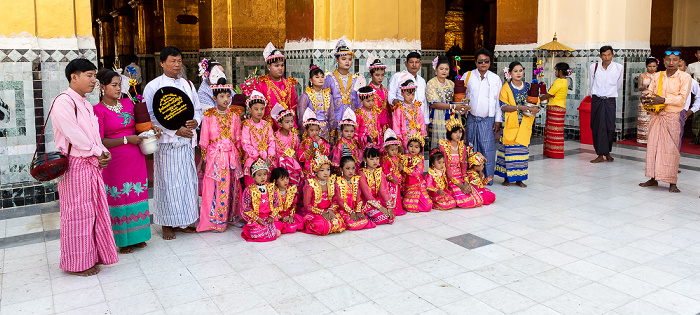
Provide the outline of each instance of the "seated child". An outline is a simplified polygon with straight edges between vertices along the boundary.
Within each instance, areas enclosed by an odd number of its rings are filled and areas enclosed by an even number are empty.
[[[427,212],[431,210],[432,206],[432,202],[427,192],[423,178],[424,162],[424,158],[422,152],[424,145],[424,139],[422,134],[414,133],[407,137],[408,154],[402,156],[401,159],[403,166],[402,172],[404,173],[403,192],[403,198],[402,198],[404,210],[411,212]]]
[[[456,207],[456,203],[451,193],[449,190],[447,177],[445,173],[445,159],[444,154],[437,149],[435,149],[430,153],[429,162],[429,169],[425,177],[426,188],[433,203],[433,208],[440,210],[448,210]]]
[[[483,205],[488,205],[494,202],[496,198],[495,194],[484,186],[492,180],[491,176],[484,178],[483,170],[486,159],[481,153],[477,152],[469,156],[469,162],[470,168],[467,172],[467,179],[472,186],[480,195],[483,201]]]
[[[296,213],[298,195],[296,185],[290,185],[291,180],[290,175],[284,167],[279,167],[272,170],[270,178],[270,182],[275,185],[273,199],[274,212],[279,215],[279,222],[281,226],[280,230],[282,234],[289,233],[293,233],[299,230],[303,230],[303,221],[301,215]]]
[[[346,149],[346,155],[341,158],[339,163],[340,173],[336,180],[335,191],[335,200],[337,205],[339,205],[338,212],[343,219],[348,230],[358,230],[376,227],[375,223],[369,220],[362,211],[362,204],[360,200],[359,184],[360,176],[355,175],[356,171],[355,160]]]
[[[336,178],[335,175],[331,176],[331,163],[326,155],[317,154],[312,160],[311,166],[312,176],[308,178],[303,193],[303,203],[304,213],[303,217],[304,225],[304,232],[319,235],[326,235],[332,233],[340,233],[346,229],[343,219],[336,213],[338,206],[333,201],[335,189],[334,188]]]
[[[395,216],[405,215],[406,213],[403,208],[401,193],[402,189],[402,173],[403,165],[400,161],[400,156],[399,149],[402,145],[391,128],[388,128],[384,134],[383,145],[384,151],[384,155],[382,159],[382,168],[388,188],[388,193],[390,197],[390,202],[394,204],[393,212]]]
[[[278,226],[279,224],[276,219],[278,215],[272,205],[272,193],[274,189],[274,184],[267,183],[269,169],[266,162],[259,158],[250,168],[254,183],[245,188],[242,199],[242,215],[247,223],[243,228],[241,235],[246,241],[257,242],[265,242],[275,240],[281,233]]]

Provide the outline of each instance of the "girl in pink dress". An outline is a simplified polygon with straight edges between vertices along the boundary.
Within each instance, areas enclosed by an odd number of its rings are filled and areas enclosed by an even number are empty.
[[[239,159],[240,127],[240,118],[229,109],[232,85],[212,85],[211,88],[217,105],[205,111],[201,127],[200,146],[202,153],[202,170],[204,174],[202,194],[202,202],[200,210],[200,218],[197,228],[198,232],[211,230],[219,232],[225,231],[228,222],[232,221],[237,212],[237,206],[239,187],[238,182],[242,176],[242,172]]]
[[[347,150],[358,168],[361,161],[361,151],[356,136],[355,131],[358,125],[355,114],[350,108],[347,108],[343,116],[343,120],[339,121],[339,127],[341,132],[341,136],[332,151],[332,166],[336,169],[340,167],[340,161],[343,156],[343,152]]]
[[[495,194],[484,186],[492,180],[491,176],[484,178],[483,170],[486,159],[481,153],[477,152],[469,157],[470,168],[466,175],[468,181],[472,186],[475,191],[479,193],[483,201],[483,205],[488,205],[494,202],[496,198]]]
[[[439,140],[439,149],[444,154],[447,165],[446,172],[448,180],[448,187],[459,208],[469,208],[481,206],[483,202],[480,195],[473,188],[466,179],[464,175],[467,171],[468,157],[472,155],[471,147],[467,148],[462,139],[464,129],[460,119],[456,118],[454,115],[446,122],[447,138]]]
[[[384,80],[386,65],[382,64],[381,60],[375,57],[373,54],[369,53],[367,60],[367,66],[371,80],[370,85],[375,91],[375,95],[373,99],[374,103],[373,109],[377,114],[378,120],[381,130],[379,135],[383,135],[392,125],[392,111],[387,100],[388,91],[382,84]]]
[[[257,83],[256,90],[260,92],[267,99],[267,106],[265,106],[263,119],[271,123],[272,121],[270,114],[272,108],[275,104],[279,104],[286,110],[296,111],[297,105],[297,94],[294,86],[299,83],[293,77],[285,78],[283,77],[285,70],[285,57],[272,43],[268,43],[263,52],[263,56],[266,62],[268,71],[268,75],[263,75],[257,78]]]
[[[335,202],[339,207],[337,212],[342,218],[348,230],[356,230],[372,228],[376,227],[375,223],[369,220],[362,210],[362,203],[360,199],[360,176],[355,175],[356,171],[355,159],[349,153],[346,149],[347,154],[340,159],[339,168],[340,175],[336,178],[335,193]]]
[[[373,222],[378,225],[383,224],[390,224],[394,222],[394,212],[388,209],[394,209],[393,201],[388,190],[387,183],[384,179],[382,170],[380,167],[380,153],[378,148],[371,145],[364,150],[364,167],[360,175],[360,189],[362,197],[362,212]]]
[[[312,176],[307,179],[303,194],[303,210],[304,232],[319,235],[326,235],[332,233],[340,233],[346,229],[343,219],[337,213],[338,205],[334,203],[335,183],[336,179],[335,175],[331,176],[331,163],[327,156],[318,154],[313,159],[311,164]]]
[[[417,87],[411,74],[407,72],[403,72],[399,78],[401,93],[404,100],[398,104],[393,117],[393,129],[398,135],[406,149],[409,135],[418,134],[423,137],[427,136],[426,126],[421,108],[421,103],[415,99],[415,94]]]
[[[359,127],[358,129],[357,136],[360,144],[364,149],[369,143],[373,143],[376,145],[381,145],[383,141],[380,125],[378,117],[378,113],[374,107],[375,90],[368,86],[363,86],[358,89],[358,96],[361,102],[361,106],[356,110],[356,114]],[[365,81],[362,77],[358,82]]]
[[[445,158],[443,153],[438,149],[434,149],[430,154],[430,158],[429,162],[430,166],[428,172],[425,176],[426,188],[433,203],[433,208],[440,210],[448,210],[456,207],[456,203],[448,187],[448,180],[445,171]]]
[[[275,240],[281,233],[282,224],[277,219],[279,216],[272,204],[273,191],[276,185],[267,183],[269,169],[266,161],[259,159],[250,166],[254,182],[255,183],[246,187],[243,194],[242,211],[242,215],[246,222],[240,235],[247,241],[252,242],[265,242]]]
[[[384,148],[384,155],[382,159],[382,170],[385,177],[390,199],[394,205],[393,212],[395,216],[405,215],[406,212],[403,208],[401,195],[402,187],[402,173],[403,165],[400,161],[400,156],[399,149],[401,145],[392,129],[388,128],[384,134],[383,144]]]
[[[402,172],[404,173],[403,192],[403,206],[405,211],[412,212],[427,212],[431,210],[432,206],[432,202],[427,192],[423,178],[424,160],[422,153],[422,149],[424,145],[424,137],[420,134],[412,134],[407,137],[408,154],[401,157],[401,162],[403,166]]]
[[[281,167],[279,167],[272,170],[270,178],[270,182],[275,185],[273,196],[273,207],[275,208],[274,212],[278,214],[281,227],[281,233],[293,233],[299,230],[303,230],[303,221],[302,216],[296,213],[298,194],[296,185],[290,185],[290,175],[287,170]]]
[[[297,156],[299,157],[299,161],[302,165],[302,171],[305,178],[313,176],[312,165],[315,156],[318,154],[326,156],[326,157],[330,155],[330,144],[320,136],[320,123],[316,118],[315,113],[309,108],[307,108],[304,114],[303,118],[306,135],[300,144]]]
[[[271,116],[277,124],[278,129],[275,133],[276,145],[276,153],[275,162],[278,167],[282,167],[289,173],[288,177],[292,186],[296,186],[300,185],[302,169],[296,157],[299,146],[298,130],[294,126],[294,112],[290,110],[285,110],[281,105],[277,104],[272,108]]]
[[[249,110],[251,118],[244,120],[242,124],[241,138],[243,150],[245,154],[244,176],[246,186],[252,185],[255,182],[252,180],[250,168],[253,163],[259,159],[266,161],[268,165],[273,165],[272,161],[276,153],[276,146],[274,134],[270,122],[262,119],[264,114],[267,102],[264,96],[257,91],[253,91],[250,97],[247,99],[246,104]]]

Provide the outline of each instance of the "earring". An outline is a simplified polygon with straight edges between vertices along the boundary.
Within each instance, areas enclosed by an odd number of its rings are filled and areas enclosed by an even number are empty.
[[[102,88],[100,91],[100,96],[103,96],[105,92]]]

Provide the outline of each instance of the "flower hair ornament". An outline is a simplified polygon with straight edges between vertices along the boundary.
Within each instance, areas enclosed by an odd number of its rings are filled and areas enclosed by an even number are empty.
[[[573,75],[573,72],[571,68],[570,67],[567,71],[567,76],[569,76]]]
[[[504,74],[504,76],[506,80],[507,81],[511,80],[510,69],[509,67],[505,67],[503,68]]]
[[[208,78],[209,74],[209,73],[207,70],[209,66],[209,60],[205,58],[198,64],[199,76],[203,78]]]
[[[432,66],[434,70],[436,70],[439,57],[440,56],[436,56],[433,60],[432,62]]]
[[[315,64],[311,64],[309,70],[310,71],[312,71],[316,69],[320,69],[320,67]]]
[[[441,150],[437,148],[435,148],[431,150],[429,154],[430,158],[431,157],[435,154],[441,152]]]

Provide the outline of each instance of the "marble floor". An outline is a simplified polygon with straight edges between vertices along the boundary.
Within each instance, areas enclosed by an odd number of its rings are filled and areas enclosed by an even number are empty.
[[[20,209],[0,222],[0,315],[9,314],[408,314],[699,314],[700,306],[700,157],[683,155],[679,183],[682,194],[669,194],[666,187],[640,188],[637,183],[644,181],[644,151],[634,147],[614,148],[615,163],[589,164],[594,155],[591,146],[567,141],[565,160],[541,159],[541,145],[533,145],[528,188],[492,186],[498,200],[492,205],[468,210],[436,211],[399,217],[393,225],[320,237],[296,233],[268,243],[246,243],[234,227],[224,233],[180,234],[176,240],[164,242],[155,226],[147,248],[120,257],[120,263],[103,267],[99,276],[84,278],[67,275],[59,269],[58,213],[56,204],[43,205],[40,209]]]

